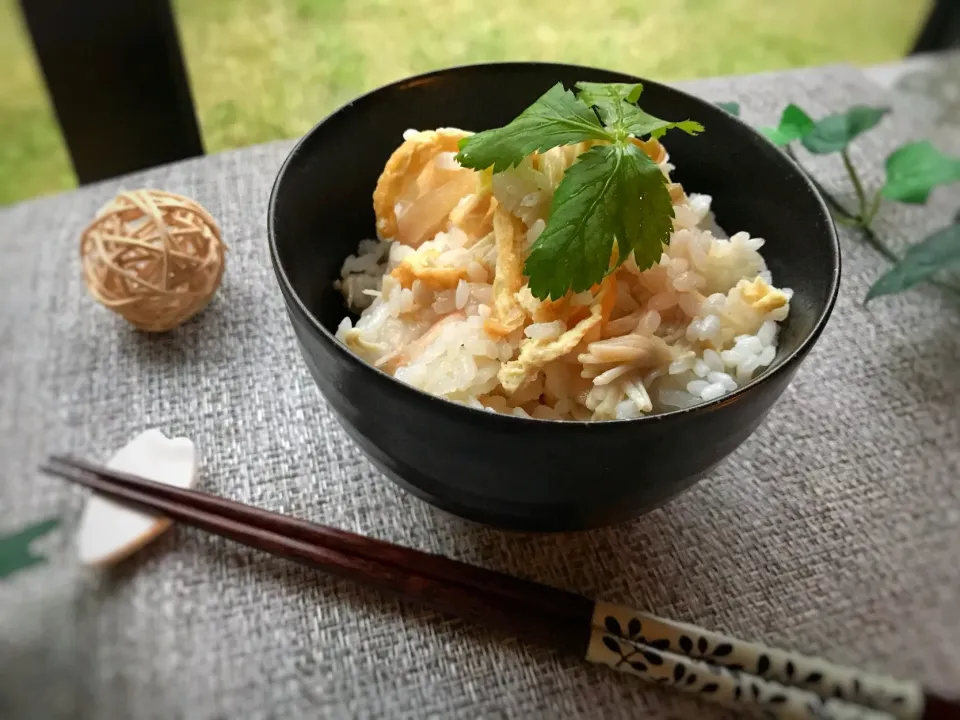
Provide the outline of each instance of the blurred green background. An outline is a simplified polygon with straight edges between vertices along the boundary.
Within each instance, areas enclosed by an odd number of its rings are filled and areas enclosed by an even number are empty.
[[[524,5],[455,0],[442,3],[419,0],[173,0],[207,153],[302,134],[332,108],[361,92],[405,75],[447,65],[505,59],[553,60],[604,66],[665,80],[760,71],[837,62],[880,63],[904,56],[928,11],[925,0],[685,0],[577,2],[558,0],[528,0]],[[0,205],[75,186],[75,178],[14,0],[0,0]]]

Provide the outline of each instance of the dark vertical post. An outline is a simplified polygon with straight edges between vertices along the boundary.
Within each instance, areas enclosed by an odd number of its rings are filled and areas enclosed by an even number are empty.
[[[960,46],[960,0],[934,0],[929,14],[909,54],[941,51]]]
[[[202,154],[203,148],[169,0],[20,0],[26,22],[79,182],[86,183]]]

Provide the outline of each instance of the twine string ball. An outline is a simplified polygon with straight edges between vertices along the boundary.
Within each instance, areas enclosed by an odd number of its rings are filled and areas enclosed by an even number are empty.
[[[224,270],[226,248],[215,220],[203,207],[189,198],[159,190],[138,190],[119,194],[98,212],[97,217],[82,234],[80,250],[85,284],[94,298],[142,331],[161,332],[175,328],[199,312],[208,304],[221,281]]]

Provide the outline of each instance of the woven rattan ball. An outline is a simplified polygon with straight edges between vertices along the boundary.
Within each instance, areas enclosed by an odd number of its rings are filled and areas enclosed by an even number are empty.
[[[84,280],[90,293],[100,302],[142,330],[156,332],[172,330],[207,306],[220,283],[224,269],[226,249],[215,221],[205,209],[189,198],[158,190],[138,190],[119,194],[101,210],[81,237],[81,253]]]

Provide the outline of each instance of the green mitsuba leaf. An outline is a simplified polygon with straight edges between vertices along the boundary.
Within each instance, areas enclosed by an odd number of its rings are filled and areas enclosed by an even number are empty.
[[[627,127],[629,133],[637,138],[649,133],[652,138],[658,139],[671,129],[678,129],[694,137],[705,130],[703,125],[696,121],[688,120],[673,122],[661,120],[649,115],[641,110]]]
[[[960,180],[960,160],[944,155],[928,141],[920,141],[907,144],[894,151],[886,160],[886,182],[882,190],[883,196],[889,199],[907,203],[921,204],[926,202],[932,189],[937,186],[949,184]]]
[[[700,123],[690,120],[674,122],[655,117],[642,110],[634,104],[642,93],[642,86],[638,84],[603,84],[582,82],[577,84],[580,100],[587,104],[596,108],[605,126],[613,132],[641,137],[649,134],[654,138],[659,138],[670,129],[679,129],[692,135],[696,135],[704,129]]]
[[[31,547],[32,542],[53,530],[60,522],[56,519],[48,519],[37,523],[17,532],[0,536],[0,580],[16,572],[36,564],[44,562],[44,558],[32,552]]]
[[[588,106],[596,108],[602,122],[607,126],[618,126],[623,124],[625,114],[637,109],[635,105],[641,94],[643,89],[641,84],[578,82],[576,86],[579,100]]]
[[[931,235],[909,249],[899,263],[878,279],[869,290],[866,300],[881,296],[901,292],[929,279],[939,271],[960,266],[960,224],[953,224]]]
[[[851,141],[859,135],[876,126],[885,115],[890,112],[889,108],[857,105],[842,113],[828,116],[814,123],[814,127],[802,138],[802,143],[807,150],[815,154],[827,154],[844,151]]]
[[[642,151],[631,143],[595,146],[584,153],[567,171],[555,193],[548,223],[530,251],[525,268],[531,291],[538,298],[560,298],[569,290],[581,293],[603,278],[608,269],[614,242],[618,242],[619,257],[623,260],[633,251],[638,265],[643,269],[658,261],[672,229],[673,210],[665,178],[657,165]]]
[[[794,104],[790,104],[783,111],[779,124],[776,128],[764,127],[758,130],[776,145],[782,147],[796,140],[804,138],[814,127],[814,122],[806,112]]]
[[[593,139],[602,143],[581,154],[567,170],[554,193],[547,225],[529,252],[525,267],[531,292],[538,298],[560,298],[570,290],[581,292],[601,281],[608,271],[615,241],[621,263],[632,253],[638,265],[643,269],[658,261],[671,232],[674,213],[665,178],[656,163],[631,141],[631,137],[659,137],[674,127],[695,136],[704,127],[691,119],[675,122],[654,117],[634,105],[643,90],[640,84],[602,84],[579,82],[577,98],[558,83],[507,126],[462,139],[457,160],[465,167],[501,172],[519,164],[528,154]]]
[[[457,160],[462,166],[478,170],[482,170],[492,166],[495,172],[501,172],[517,165],[528,155],[534,152],[543,152],[555,147],[591,140],[614,140],[613,136],[602,127],[594,111],[557,83],[508,125],[469,136],[460,141]]]

